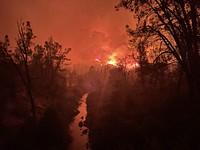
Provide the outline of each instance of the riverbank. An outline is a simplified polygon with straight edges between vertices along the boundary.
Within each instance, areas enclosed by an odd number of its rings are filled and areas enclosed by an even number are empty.
[[[87,148],[88,139],[87,135],[83,135],[83,131],[88,129],[84,126],[81,126],[81,128],[79,124],[85,121],[85,119],[87,115],[87,107],[86,102],[88,94],[89,93],[85,93],[85,95],[84,93],[81,99],[81,103],[78,109],[79,113],[76,117],[75,115],[74,121],[71,123],[70,127],[72,139],[72,143],[69,146],[69,150],[86,150]]]

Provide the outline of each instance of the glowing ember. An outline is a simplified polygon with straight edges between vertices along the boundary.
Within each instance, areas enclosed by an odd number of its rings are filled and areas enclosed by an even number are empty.
[[[135,66],[136,67],[140,67],[140,66],[136,61]]]
[[[127,70],[131,70],[135,69],[139,67],[139,64],[136,62],[132,63],[130,63],[126,64],[126,68]]]
[[[100,62],[101,62],[99,58],[95,58],[95,61]]]

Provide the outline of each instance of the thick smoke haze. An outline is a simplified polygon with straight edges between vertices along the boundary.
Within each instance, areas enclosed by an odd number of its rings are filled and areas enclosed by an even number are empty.
[[[1,0],[0,3],[0,39],[3,40],[4,35],[8,34],[10,38],[11,43],[14,43],[14,40],[17,36],[17,20],[30,21],[33,29],[34,34],[37,36],[35,43],[43,44],[50,36],[53,36],[54,40],[62,44],[64,48],[73,48],[69,56],[72,60],[72,63],[81,62],[92,62],[97,55],[102,55],[102,53],[109,53],[113,51],[125,51],[127,42],[127,37],[125,29],[125,24],[134,25],[132,14],[128,12],[123,10],[119,11],[115,11],[114,7],[118,2],[120,0],[51,0],[53,1],[45,0]]]

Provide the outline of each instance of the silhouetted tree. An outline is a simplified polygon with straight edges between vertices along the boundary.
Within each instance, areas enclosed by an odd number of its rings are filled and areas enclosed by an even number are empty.
[[[135,29],[131,29],[131,28],[127,26],[127,32],[134,38],[130,41],[135,44],[140,44],[141,42],[145,42],[145,47],[148,48],[158,47],[157,51],[158,53],[155,59],[156,62],[161,57],[166,56],[173,56],[180,65],[186,76],[188,83],[188,87],[190,92],[192,96],[200,92],[200,28],[200,1],[196,0],[120,0],[119,4],[116,7],[117,11],[121,7],[123,7],[134,12],[135,17],[137,20],[137,24]],[[171,60],[167,62],[173,62]]]
[[[17,46],[15,53],[15,57],[17,61],[17,63],[24,65],[24,67],[25,75],[22,77],[20,78],[24,78],[24,84],[26,88],[27,93],[30,99],[31,104],[31,108],[33,117],[34,119],[36,116],[36,109],[35,104],[32,93],[32,81],[30,71],[29,64],[31,60],[31,57],[33,52],[31,48],[32,43],[32,39],[36,37],[33,34],[31,26],[29,21],[27,21],[25,25],[23,22],[18,22],[18,35],[19,33],[17,40],[16,38]]]
[[[5,36],[5,39],[2,47],[1,48],[1,55],[6,58],[12,63],[21,79],[25,87],[27,94],[29,97],[31,104],[31,109],[34,120],[36,116],[36,112],[35,103],[32,94],[32,88],[30,72],[29,65],[31,58],[30,58],[32,54],[31,45],[32,44],[31,40],[36,37],[33,34],[32,29],[30,25],[30,21],[25,24],[22,22],[18,22],[18,38],[16,39],[17,45],[15,52],[9,50],[9,41],[8,36]]]
[[[59,72],[64,70],[65,66],[71,64],[69,63],[70,59],[66,57],[68,56],[67,55],[71,50],[71,48],[65,49],[63,50],[61,45],[57,42],[54,42],[52,36],[47,42],[46,40],[44,46],[39,45],[35,46],[34,50],[33,59],[33,65],[37,78],[38,76],[40,80],[38,81],[42,83],[42,88],[44,88],[48,90],[48,94],[52,94],[52,92],[51,90],[55,83],[55,80],[58,75]]]

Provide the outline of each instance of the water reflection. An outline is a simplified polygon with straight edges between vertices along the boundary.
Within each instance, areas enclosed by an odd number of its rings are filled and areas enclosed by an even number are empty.
[[[78,110],[79,110],[80,113],[76,116],[74,122],[72,123],[70,128],[71,128],[73,140],[69,148],[69,150],[87,150],[86,145],[88,141],[88,136],[86,135],[82,135],[82,131],[83,131],[88,128],[84,127],[80,128],[78,124],[81,122],[79,121],[84,121],[87,114],[87,110],[86,101],[88,94],[89,93],[85,93],[82,97],[81,100],[82,102]]]

